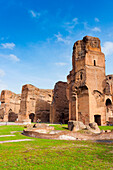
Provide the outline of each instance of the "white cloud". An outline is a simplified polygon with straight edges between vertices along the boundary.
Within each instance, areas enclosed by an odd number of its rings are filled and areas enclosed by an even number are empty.
[[[17,62],[21,60],[15,55],[13,54],[10,54],[9,57],[10,59]]]
[[[39,18],[41,14],[35,11],[31,10],[29,11],[32,17],[35,18]]]
[[[107,56],[113,55],[113,42],[108,41],[104,43],[102,47],[102,50],[105,54]]]
[[[71,22],[66,22],[64,25],[64,26],[68,32],[72,33],[73,30],[78,23],[78,18],[73,18]]]
[[[4,70],[0,69],[0,77],[4,77],[5,73]]]
[[[97,18],[93,19],[96,21],[94,22],[99,22],[101,21]]]
[[[58,34],[53,35],[56,37],[58,42],[62,42],[66,44],[70,44],[70,40],[69,37],[63,38],[61,34],[60,33],[59,31]]]
[[[7,49],[12,49],[16,46],[15,45],[14,43],[3,43],[1,44],[2,48]]]
[[[17,62],[21,60],[16,56],[17,55],[11,54],[7,55],[1,54],[0,53],[0,57],[6,58],[13,61]]]
[[[92,30],[92,31],[97,32],[101,32],[101,29],[98,27],[94,27]]]
[[[57,63],[54,64],[58,66],[63,66],[67,65],[67,63],[61,62]]]

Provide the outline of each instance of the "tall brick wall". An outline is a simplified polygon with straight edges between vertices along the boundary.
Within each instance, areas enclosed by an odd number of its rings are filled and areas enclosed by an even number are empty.
[[[56,83],[53,91],[53,97],[51,106],[50,117],[50,122],[53,123],[67,123],[69,118],[69,104],[66,94],[67,83],[66,82],[62,82],[60,81]]]
[[[17,120],[20,109],[20,104],[21,98],[20,94],[16,94],[8,90],[3,90],[1,93],[1,104],[0,111],[0,115],[2,115],[0,120],[3,121],[8,121],[13,122]]]
[[[21,97],[20,110],[19,121],[21,122],[25,121],[23,122],[30,122],[31,120],[30,116],[34,118],[33,119],[32,121],[36,122],[39,119],[41,119],[42,122],[49,122],[50,106],[52,99],[52,90],[46,89],[40,89],[32,85],[28,84],[22,87],[22,92]]]
[[[67,91],[67,96],[69,100],[69,119],[72,120],[82,120],[83,123],[88,124],[95,121],[95,116],[97,120],[98,114],[101,118],[101,123],[103,126],[106,122],[106,108],[104,99],[105,99],[104,93],[103,91],[104,89],[103,82],[105,79],[105,57],[103,53],[101,51],[100,41],[99,39],[95,37],[85,36],[83,39],[76,42],[73,47],[72,64],[73,67],[71,72],[70,73],[67,77],[68,84]],[[86,93],[85,86],[87,89],[87,95]]]

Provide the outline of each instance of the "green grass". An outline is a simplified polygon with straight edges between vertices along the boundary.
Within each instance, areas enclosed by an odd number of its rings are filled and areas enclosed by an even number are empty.
[[[112,130],[113,128],[113,126],[99,126],[100,130]]]
[[[87,141],[66,141],[43,139],[32,138],[24,136],[19,132],[17,132],[15,137],[8,137],[0,138],[0,141],[3,140],[21,139],[26,138],[35,139],[32,141],[26,142],[8,143],[0,144],[0,169],[9,169],[13,170],[17,169],[22,170],[33,170],[47,170],[45,169],[54,170],[60,169],[65,170],[76,170],[74,169],[81,170],[89,170],[96,169],[98,170],[103,169],[108,170],[113,169],[113,144],[103,144],[95,143]],[[0,126],[0,135],[6,134],[10,134],[11,131],[21,131],[23,130],[23,126],[16,126],[12,125],[14,126]],[[58,128],[58,124],[57,126],[55,125],[56,127],[54,128]]]
[[[62,124],[58,124],[54,125],[50,125],[50,126],[54,126],[55,128],[55,130],[68,130],[68,126],[69,125],[65,124],[60,125]],[[100,130],[112,130],[113,128],[113,126],[99,126]]]
[[[54,125],[56,124],[52,125],[49,126],[53,126],[55,129],[56,130],[68,130],[68,125],[66,124],[61,124],[63,125],[59,124]]]

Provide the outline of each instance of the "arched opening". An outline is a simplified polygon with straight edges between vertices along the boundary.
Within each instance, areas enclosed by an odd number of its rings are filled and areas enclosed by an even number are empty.
[[[94,121],[99,125],[97,126],[101,126],[101,115],[94,115]]]
[[[29,119],[31,119],[31,122],[35,122],[34,121],[35,114],[33,113],[32,112],[29,116]]]
[[[109,107],[113,104],[112,103],[110,99],[108,98],[106,101],[106,106]]]
[[[17,120],[18,116],[19,115],[13,112],[10,112],[8,116],[8,122],[15,122]]]
[[[96,66],[96,60],[94,60],[94,66]]]
[[[104,93],[108,95],[110,94],[110,86],[108,82],[107,81],[106,86],[104,90]],[[109,98],[109,100],[110,100],[110,99]]]
[[[105,105],[106,103],[106,121],[109,121],[109,117],[112,116],[112,103],[110,99],[109,98],[107,99]]]
[[[81,71],[80,76],[81,81],[83,78],[83,73]]]

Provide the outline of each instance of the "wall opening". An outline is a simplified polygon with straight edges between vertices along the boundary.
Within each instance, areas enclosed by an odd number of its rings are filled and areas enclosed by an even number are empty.
[[[35,122],[34,121],[35,114],[33,113],[32,112],[29,116],[29,119],[31,119],[31,122]]]
[[[94,66],[96,66],[96,60],[94,60]]]
[[[80,76],[81,81],[83,78],[83,73],[81,71]]]
[[[8,116],[8,122],[15,122],[17,120],[18,116],[19,115],[13,112],[10,112]]]
[[[109,107],[113,104],[112,103],[110,99],[108,98],[106,101],[106,106]]]
[[[94,115],[94,121],[99,125],[97,126],[101,126],[101,115]]]
[[[112,109],[111,111],[112,107],[112,103],[110,99],[109,98],[107,99],[105,105],[106,103],[106,112],[107,114],[106,115],[108,121],[108,117],[112,114]]]

